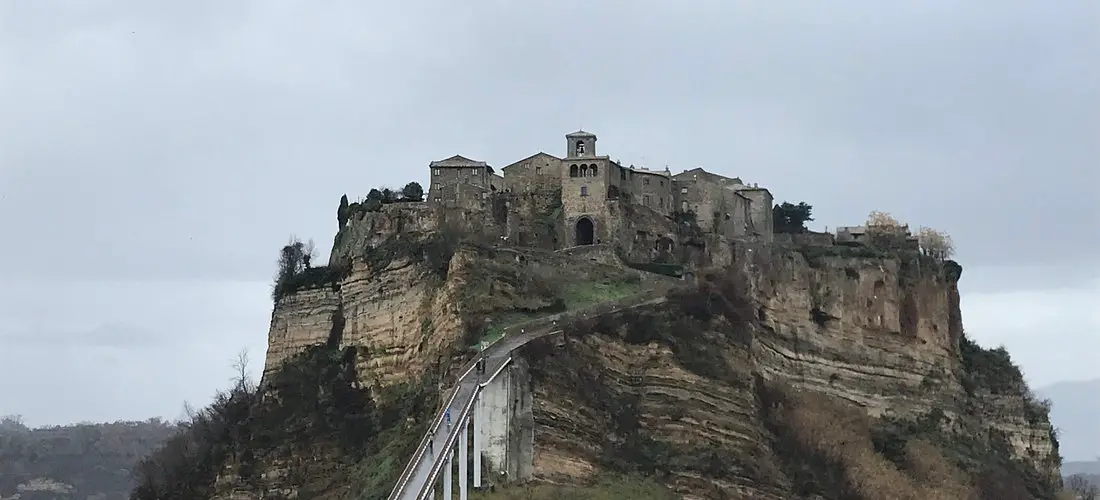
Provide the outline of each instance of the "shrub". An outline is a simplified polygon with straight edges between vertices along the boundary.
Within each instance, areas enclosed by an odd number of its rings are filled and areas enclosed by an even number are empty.
[[[418,183],[414,181],[407,184],[404,187],[401,191],[401,200],[409,202],[420,202],[424,200],[424,191],[422,186]]]
[[[374,247],[368,247],[364,249],[361,255],[368,264],[374,269],[383,269],[396,260],[407,259],[417,262],[424,262],[428,269],[435,275],[441,278],[446,277],[448,267],[456,249],[461,241],[462,234],[458,231],[442,230],[431,233],[423,238],[412,238],[402,235],[393,235]]]
[[[315,460],[322,460],[326,450],[339,449],[339,460],[360,461],[378,464],[390,452],[395,465],[378,479],[387,486],[373,491],[366,498],[383,498],[408,456],[404,446],[415,441],[405,427],[406,416],[421,419],[436,406],[435,385],[400,385],[379,391],[376,404],[369,389],[359,387],[356,365],[357,350],[353,347],[340,349],[318,344],[307,348],[281,365],[265,379],[265,387],[258,389],[249,382],[237,382],[231,390],[219,393],[211,405],[190,415],[182,430],[162,448],[138,465],[136,476],[138,486],[131,495],[132,500],[187,500],[213,497],[215,478],[231,463],[241,479],[255,486],[261,481],[257,465],[266,459],[287,453],[317,455]],[[289,479],[300,484],[306,480],[292,465]]]
[[[992,349],[985,349],[975,343],[964,333],[959,339],[959,350],[963,371],[962,385],[971,395],[980,390],[986,390],[992,394],[1001,395],[1007,394],[1014,395],[1020,394],[1027,388],[1019,367],[1013,363],[1009,354],[1003,346]]]
[[[307,243],[292,235],[290,240],[280,251],[277,263],[277,268],[272,289],[272,300],[277,300],[292,292],[290,283],[303,273],[310,269],[310,264],[315,252],[312,240]]]
[[[284,277],[274,285],[273,298],[277,300],[301,291],[326,286],[338,287],[340,282],[347,277],[350,271],[350,267],[345,265],[323,266],[305,269],[295,274]]]
[[[785,201],[781,204],[776,204],[773,208],[773,224],[775,233],[803,233],[807,231],[805,223],[814,220],[811,215],[813,207],[805,202],[800,202],[796,205]]]

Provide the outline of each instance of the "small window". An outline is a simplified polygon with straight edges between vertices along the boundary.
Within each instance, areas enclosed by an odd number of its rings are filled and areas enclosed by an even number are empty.
[[[542,173],[542,168],[541,166],[537,166],[535,170],[537,175],[541,175]]]
[[[591,165],[590,175],[594,177],[598,175],[598,166],[596,165]]]
[[[433,174],[436,175],[440,175],[441,171],[441,169],[440,169],[436,168],[438,169],[433,169]]]
[[[576,142],[576,153],[579,157],[580,156],[585,154],[585,144],[583,140],[579,140],[577,141]]]
[[[643,195],[643,204],[648,207],[650,204],[650,197],[647,193],[646,195]]]
[[[658,200],[658,207],[663,209],[664,207],[663,197],[659,197]]]
[[[659,183],[660,186],[664,186],[664,180],[660,180]]]
[[[443,199],[439,197],[435,197],[434,201],[439,202]]]
[[[471,176],[477,176],[478,174],[478,169],[472,169],[471,172]]]
[[[688,192],[688,188],[686,187],[682,187],[680,192],[682,193],[680,194],[687,194]]]
[[[584,197],[588,196],[588,187],[586,186],[581,186],[580,191],[580,196]]]
[[[570,177],[574,178],[579,176],[579,169],[578,165],[574,164],[570,166]]]
[[[725,220],[727,220],[727,221],[731,219],[731,217],[730,213],[725,213]]]
[[[643,185],[649,185],[650,183],[650,179],[646,178],[644,179],[643,180]]]

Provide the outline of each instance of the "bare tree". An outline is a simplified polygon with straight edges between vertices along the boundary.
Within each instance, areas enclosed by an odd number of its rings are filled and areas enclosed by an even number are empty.
[[[1094,484],[1084,474],[1074,474],[1065,479],[1064,486],[1066,490],[1076,495],[1078,500],[1096,500],[1100,499],[1100,487]]]
[[[24,424],[23,416],[19,415],[7,415],[0,418],[0,432],[9,432],[30,430]]]
[[[889,248],[903,245],[908,234],[907,227],[899,222],[896,218],[885,212],[877,211],[872,211],[865,222],[868,241],[873,245]]]
[[[251,392],[255,389],[255,383],[249,372],[249,354],[247,349],[242,349],[238,354],[232,365],[235,372],[234,377],[232,381],[236,389]]]
[[[315,256],[316,252],[316,247],[313,239],[309,239],[302,248],[302,255],[303,265],[304,269],[309,269],[311,266],[311,262]]]
[[[944,260],[952,257],[955,251],[952,239],[947,233],[923,226],[918,233],[918,237],[921,250],[924,254],[940,260]]]

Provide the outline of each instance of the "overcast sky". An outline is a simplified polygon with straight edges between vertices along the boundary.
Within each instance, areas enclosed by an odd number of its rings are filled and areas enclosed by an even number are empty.
[[[875,208],[911,223],[944,229],[954,237],[963,266],[964,316],[968,331],[985,345],[1006,344],[1034,384],[1100,377],[1100,226],[1100,4],[1094,0],[760,2],[724,0],[664,1],[362,1],[0,1],[0,229],[0,414],[19,413],[32,425],[179,415],[183,400],[204,404],[215,390],[228,385],[234,353],[246,347],[260,370],[270,312],[269,285],[277,250],[292,233],[330,245],[340,194],[355,198],[374,186],[427,180],[427,162],[459,153],[500,167],[540,150],[562,155],[565,134],[582,127],[600,135],[599,151],[625,162],[676,171],[697,166],[768,186],[777,199],[813,204],[818,227],[858,224]]]

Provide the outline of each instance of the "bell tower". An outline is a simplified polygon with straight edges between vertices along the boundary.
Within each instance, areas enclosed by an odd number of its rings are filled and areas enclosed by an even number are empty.
[[[582,130],[577,131],[566,135],[567,143],[567,158],[590,158],[596,156],[596,135]]]

